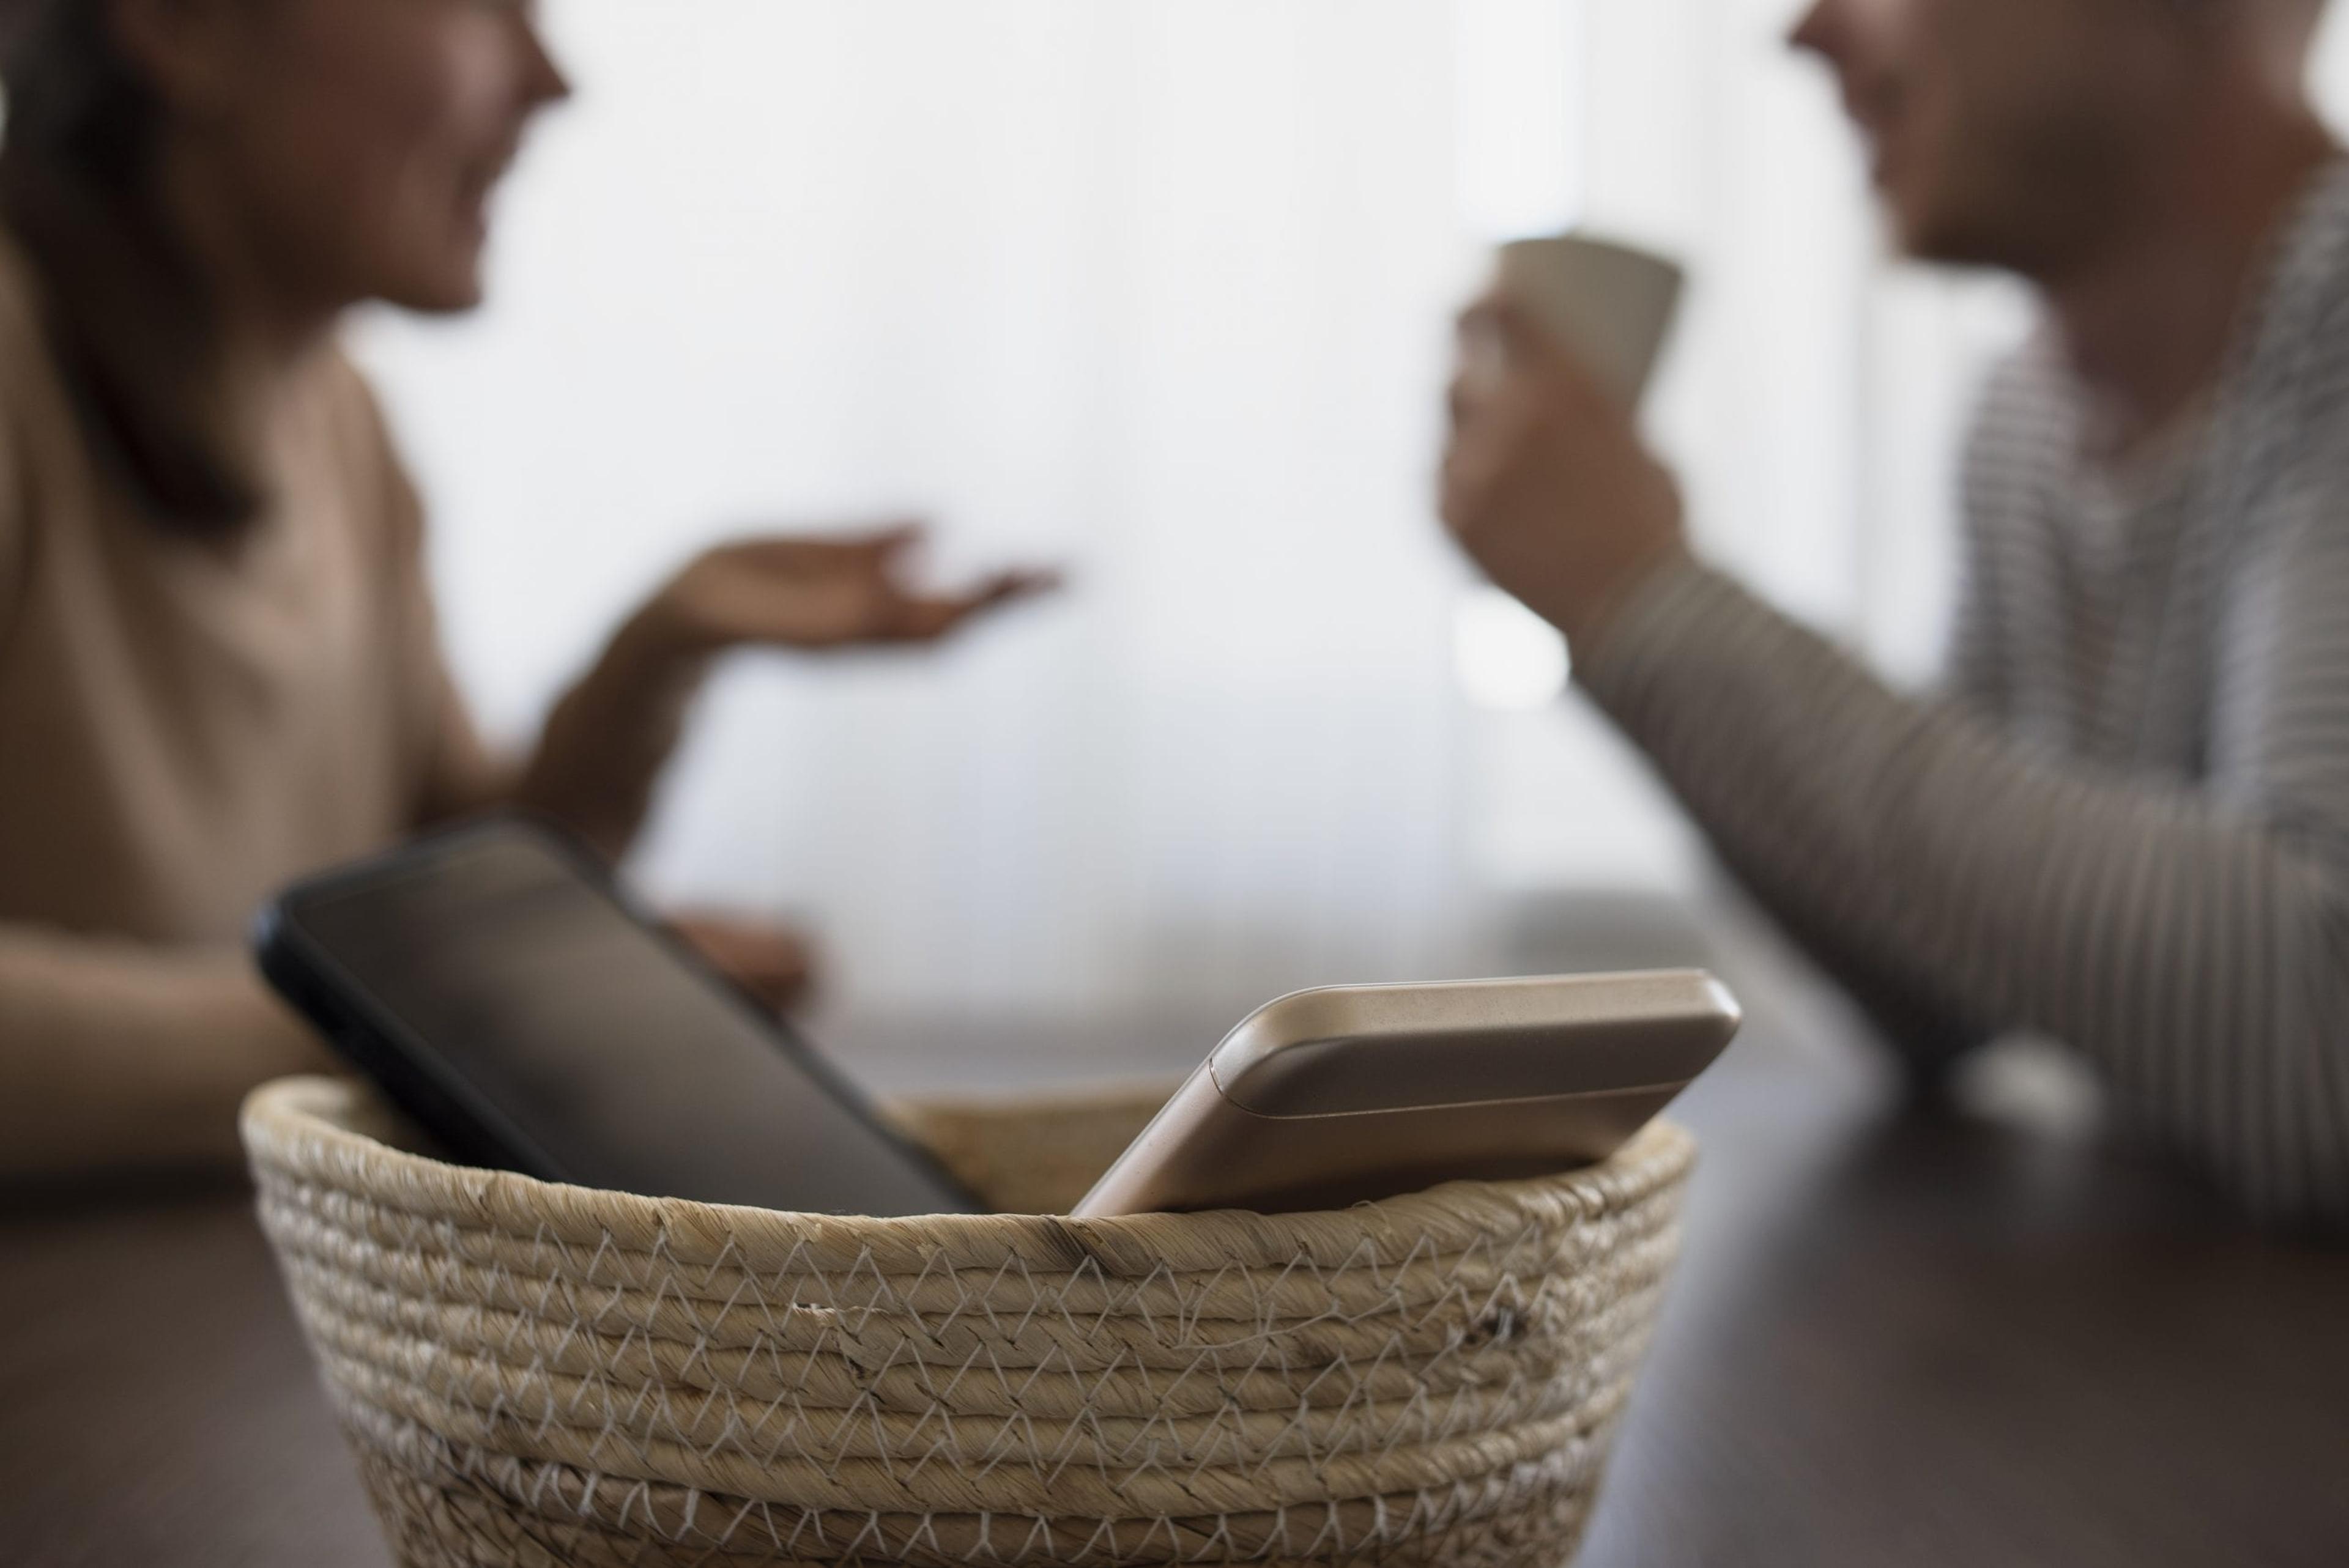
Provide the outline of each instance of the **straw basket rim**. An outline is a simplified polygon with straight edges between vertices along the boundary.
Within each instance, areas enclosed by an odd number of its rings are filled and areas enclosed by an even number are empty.
[[[1367,1231],[1414,1236],[1441,1253],[1476,1248],[1503,1222],[1595,1221],[1682,1185],[1697,1160],[1696,1140],[1677,1124],[1659,1119],[1607,1162],[1556,1176],[1505,1182],[1452,1182],[1422,1192],[1328,1212],[1269,1216],[1237,1211],[1075,1219],[1048,1214],[997,1213],[874,1217],[795,1212],[628,1193],[544,1181],[521,1173],[460,1165],[398,1147],[379,1135],[395,1128],[375,1089],[354,1079],[307,1076],[280,1079],[255,1088],[245,1100],[239,1122],[252,1161],[286,1174],[369,1193],[374,1202],[419,1219],[474,1230],[531,1233],[549,1240],[658,1249],[678,1262],[703,1252],[848,1251],[919,1267],[940,1253],[999,1256],[1029,1251],[1040,1232],[1052,1234],[1054,1260],[1065,1263],[1070,1241],[1104,1264],[1119,1257],[1211,1269],[1229,1268],[1242,1254],[1289,1260],[1323,1253],[1333,1242],[1350,1253]]]

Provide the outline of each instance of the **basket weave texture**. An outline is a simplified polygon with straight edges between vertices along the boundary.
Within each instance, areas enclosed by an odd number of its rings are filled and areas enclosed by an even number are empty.
[[[1563,1564],[1578,1544],[1677,1243],[1676,1205],[1694,1152],[1685,1134],[1660,1125],[1606,1166],[1547,1181],[1469,1185],[1330,1214],[1149,1216],[1102,1222],[1002,1215],[878,1221],[797,1216],[585,1191],[440,1163],[398,1147],[410,1139],[380,1103],[354,1085],[302,1078],[259,1090],[243,1116],[263,1221],[396,1554],[405,1568],[884,1563],[1124,1568],[1187,1563]],[[1156,1106],[1154,1098],[916,1113],[908,1121],[989,1200],[1065,1207]]]

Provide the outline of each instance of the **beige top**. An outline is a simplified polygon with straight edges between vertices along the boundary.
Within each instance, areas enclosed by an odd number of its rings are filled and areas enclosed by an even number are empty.
[[[367,387],[339,353],[323,352],[270,429],[265,455],[274,508],[249,533],[225,547],[159,531],[93,454],[36,320],[33,275],[20,251],[0,239],[0,1171],[118,1164],[144,1150],[167,1163],[223,1145],[236,1094],[277,1068],[312,1065],[313,1046],[254,978],[241,944],[252,914],[272,890],[298,874],[380,846],[429,817],[489,796],[495,782],[440,661],[420,552],[420,510]]]

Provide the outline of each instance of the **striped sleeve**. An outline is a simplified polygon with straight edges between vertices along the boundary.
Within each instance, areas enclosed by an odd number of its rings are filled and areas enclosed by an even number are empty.
[[[2230,745],[2216,779],[2197,787],[2093,770],[2015,746],[1971,707],[1899,696],[1838,650],[1702,565],[1677,566],[1647,583],[1578,666],[1584,685],[1660,769],[1732,864],[1768,903],[1884,971],[1909,976],[1991,1027],[2037,1030],[2094,1057],[2128,1108],[2266,1213],[2349,1221],[2349,549],[2336,520],[2312,514],[2255,578],[2267,596],[2235,619],[2247,629],[2228,665]]]
[[[2013,690],[2006,662],[2013,614],[2002,587],[2001,563],[2017,553],[2006,525],[2029,512],[2014,493],[2032,470],[2013,461],[2017,442],[2062,440],[2030,352],[2000,365],[1969,435],[1961,470],[1963,529],[1959,593],[1942,665],[1941,691],[1987,715],[2002,715],[2012,707]],[[1788,934],[1860,1009],[1917,1083],[1930,1087],[1958,1060],[1996,1033],[1949,995],[1940,975],[1861,944],[1804,900],[1787,896],[1764,875],[1749,874],[1736,846],[1715,841],[1724,860]]]

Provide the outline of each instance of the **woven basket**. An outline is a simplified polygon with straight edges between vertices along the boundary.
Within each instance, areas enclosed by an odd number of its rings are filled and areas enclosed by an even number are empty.
[[[1547,1181],[1467,1185],[1337,1213],[1276,1218],[1227,1214],[1088,1221],[1004,1216],[858,1222],[648,1200],[452,1167],[405,1151],[398,1122],[363,1089],[311,1078],[264,1088],[243,1114],[262,1218],[387,1532],[405,1568],[830,1563],[1147,1565],[1216,1562],[1563,1564],[1578,1544],[1672,1255],[1691,1140],[1660,1126],[1605,1167]],[[910,1120],[989,1200],[1036,1210],[1071,1204],[1155,1107],[1154,1099],[916,1114]]]

